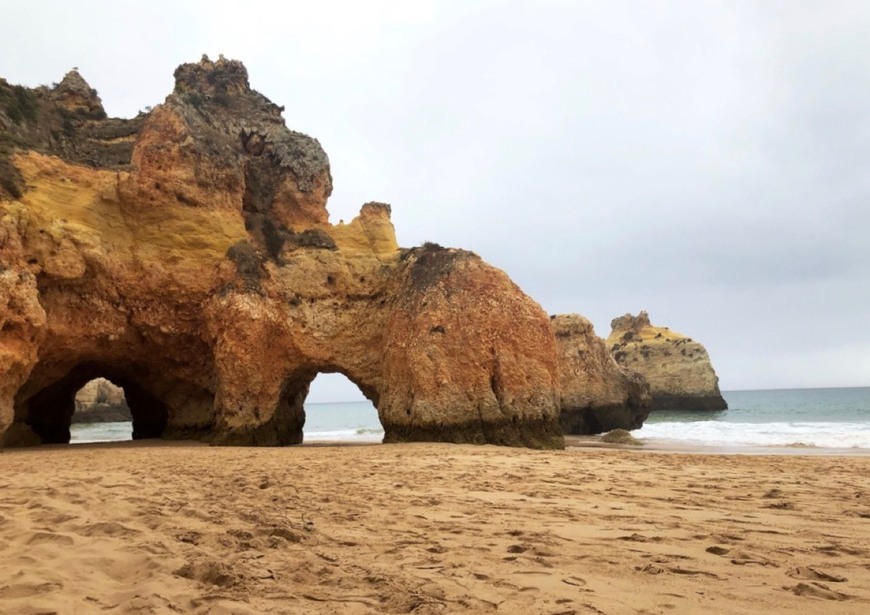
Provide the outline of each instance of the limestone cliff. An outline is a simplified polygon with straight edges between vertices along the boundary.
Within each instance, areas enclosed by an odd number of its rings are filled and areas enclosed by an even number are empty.
[[[724,410],[727,405],[719,390],[718,380],[706,350],[700,343],[664,327],[651,326],[647,312],[641,311],[638,316],[627,314],[611,321],[612,331],[607,341],[615,359],[622,366],[635,370],[645,377],[649,383],[654,410]]]
[[[237,61],[205,59],[176,69],[174,91],[150,112],[128,120],[106,118],[97,93],[75,72],[55,87],[31,90],[0,81],[0,445],[68,442],[76,390],[98,376],[122,386],[133,418],[133,437],[194,438],[220,444],[281,445],[301,442],[307,386],[319,372],[343,372],[376,405],[388,441],[422,439],[555,447],[563,445],[559,424],[557,352],[546,314],[501,272],[467,252],[430,245],[410,250],[398,249],[388,205],[368,202],[350,224],[330,225],[325,204],[333,188],[328,156],[314,138],[286,129],[281,109],[249,86],[246,69]]]
[[[565,434],[597,434],[619,428],[628,430],[640,428],[650,412],[651,402],[648,385],[644,378],[634,371],[619,366],[610,353],[604,341],[596,335],[590,321],[578,314],[551,316],[551,323],[555,336],[560,360],[561,424]]]
[[[72,418],[72,423],[91,423],[132,421],[132,416],[125,400],[123,389],[114,385],[109,381],[103,378],[99,378],[87,383],[75,396],[75,412]]]

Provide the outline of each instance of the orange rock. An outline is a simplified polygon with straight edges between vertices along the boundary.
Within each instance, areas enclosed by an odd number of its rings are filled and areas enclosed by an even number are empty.
[[[83,80],[70,78],[69,95],[44,88],[35,94],[34,120],[13,125],[15,141],[21,145],[11,155],[0,151],[0,175],[13,168],[0,190],[0,444],[67,442],[76,393],[85,383],[102,376],[122,387],[134,421],[133,437],[194,438],[222,444],[281,445],[301,442],[307,388],[318,372],[342,372],[377,406],[389,442],[420,439],[548,447],[563,446],[558,421],[558,374],[555,342],[545,313],[502,273],[468,252],[431,247],[399,251],[387,204],[367,203],[351,224],[330,225],[325,203],[333,188],[328,158],[316,140],[285,128],[280,108],[248,86],[247,73],[240,62],[203,60],[177,69],[175,91],[150,112],[129,120],[101,119],[93,106],[100,101]]]
[[[650,412],[651,402],[648,384],[640,374],[619,366],[610,353],[603,339],[596,336],[591,322],[577,314],[551,316],[551,323],[554,331],[560,358],[561,421],[565,434],[597,434],[616,429],[639,429]]]
[[[393,297],[386,328],[383,399],[379,407],[387,441],[432,440],[520,445],[544,448],[563,447],[562,433],[552,418],[558,415],[558,370],[554,339],[545,313],[501,272],[469,252],[426,245],[403,254],[399,272],[401,286]]]

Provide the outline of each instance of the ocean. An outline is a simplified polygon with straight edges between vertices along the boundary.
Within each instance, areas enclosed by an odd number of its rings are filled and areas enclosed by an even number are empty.
[[[818,449],[852,449],[856,452],[870,451],[870,387],[856,388],[795,389],[723,392],[730,409],[718,412],[653,412],[642,428],[631,433],[637,438],[649,444],[662,446],[683,445],[691,447],[744,448],[780,447]],[[369,402],[358,402],[306,404],[305,441],[380,442],[384,434],[375,409]],[[72,443],[130,440],[132,431],[130,423],[105,423],[101,424],[73,424],[72,429]]]
[[[631,433],[636,437],[654,443],[680,442],[690,446],[737,447],[793,447],[853,449],[870,449],[870,387],[847,388],[790,389],[722,392],[730,408],[719,412],[653,412],[641,429]]]
[[[378,418],[377,411],[369,401],[355,402],[323,403],[305,404],[306,422],[304,429],[305,442],[325,441],[380,442],[384,433]],[[80,443],[130,440],[132,436],[132,423],[128,422],[113,423],[75,424],[71,426],[71,443]]]

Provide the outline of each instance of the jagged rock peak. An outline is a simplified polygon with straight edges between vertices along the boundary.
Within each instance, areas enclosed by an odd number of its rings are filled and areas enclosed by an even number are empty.
[[[650,327],[651,323],[647,312],[642,309],[637,316],[627,313],[625,315],[615,318],[611,322],[611,329],[616,330],[638,332],[645,327]]]
[[[67,73],[61,81],[51,90],[51,98],[58,106],[70,112],[87,116],[93,119],[106,119],[106,113],[96,89],[92,88],[75,68]]]
[[[391,216],[391,205],[385,203],[372,201],[366,203],[362,206],[360,214],[363,216],[376,216],[374,217],[384,216],[389,220]]]
[[[205,53],[198,63],[185,63],[178,66],[174,73],[175,81],[175,89],[176,93],[197,92],[204,94],[243,94],[251,91],[247,70],[241,61],[226,59],[221,55],[217,61],[211,61]]]
[[[166,105],[182,118],[192,136],[210,151],[213,158],[224,157],[224,165],[233,166],[239,153],[257,158],[256,168],[265,165],[273,171],[291,173],[301,193],[319,192],[324,204],[333,189],[327,154],[317,140],[305,134],[287,129],[282,113],[284,108],[275,104],[265,96],[250,87],[246,68],[242,62],[221,57],[215,62],[204,56],[199,62],[179,65],[174,74],[176,82],[173,94],[167,97]],[[258,174],[264,169],[252,168],[251,173]],[[251,197],[255,200],[264,195],[251,193]],[[250,204],[255,209],[261,208],[262,203]],[[325,221],[325,210],[319,216]]]
[[[567,337],[574,335],[585,335],[588,333],[594,334],[594,328],[591,322],[585,317],[579,314],[563,314],[559,315],[551,315],[550,318],[556,336]]]

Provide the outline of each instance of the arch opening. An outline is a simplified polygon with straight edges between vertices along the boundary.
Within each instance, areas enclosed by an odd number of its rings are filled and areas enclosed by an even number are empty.
[[[104,378],[97,378],[88,382],[76,393],[74,411],[71,421],[71,436],[70,443],[132,441],[133,419],[123,388]]]
[[[323,371],[315,375],[308,388],[308,392],[304,399],[304,442],[379,442],[383,440],[384,432],[375,403],[377,399],[375,391],[367,391],[361,386],[342,373]]]
[[[24,425],[32,437],[22,436],[20,440],[22,445],[39,444],[65,444],[71,442],[71,427],[76,410],[76,398],[80,390],[91,381],[104,379],[121,389],[132,420],[130,436],[133,440],[162,437],[168,422],[168,408],[164,403],[127,373],[101,364],[85,363],[77,366],[58,379],[43,387],[33,394],[15,400],[15,420]]]

